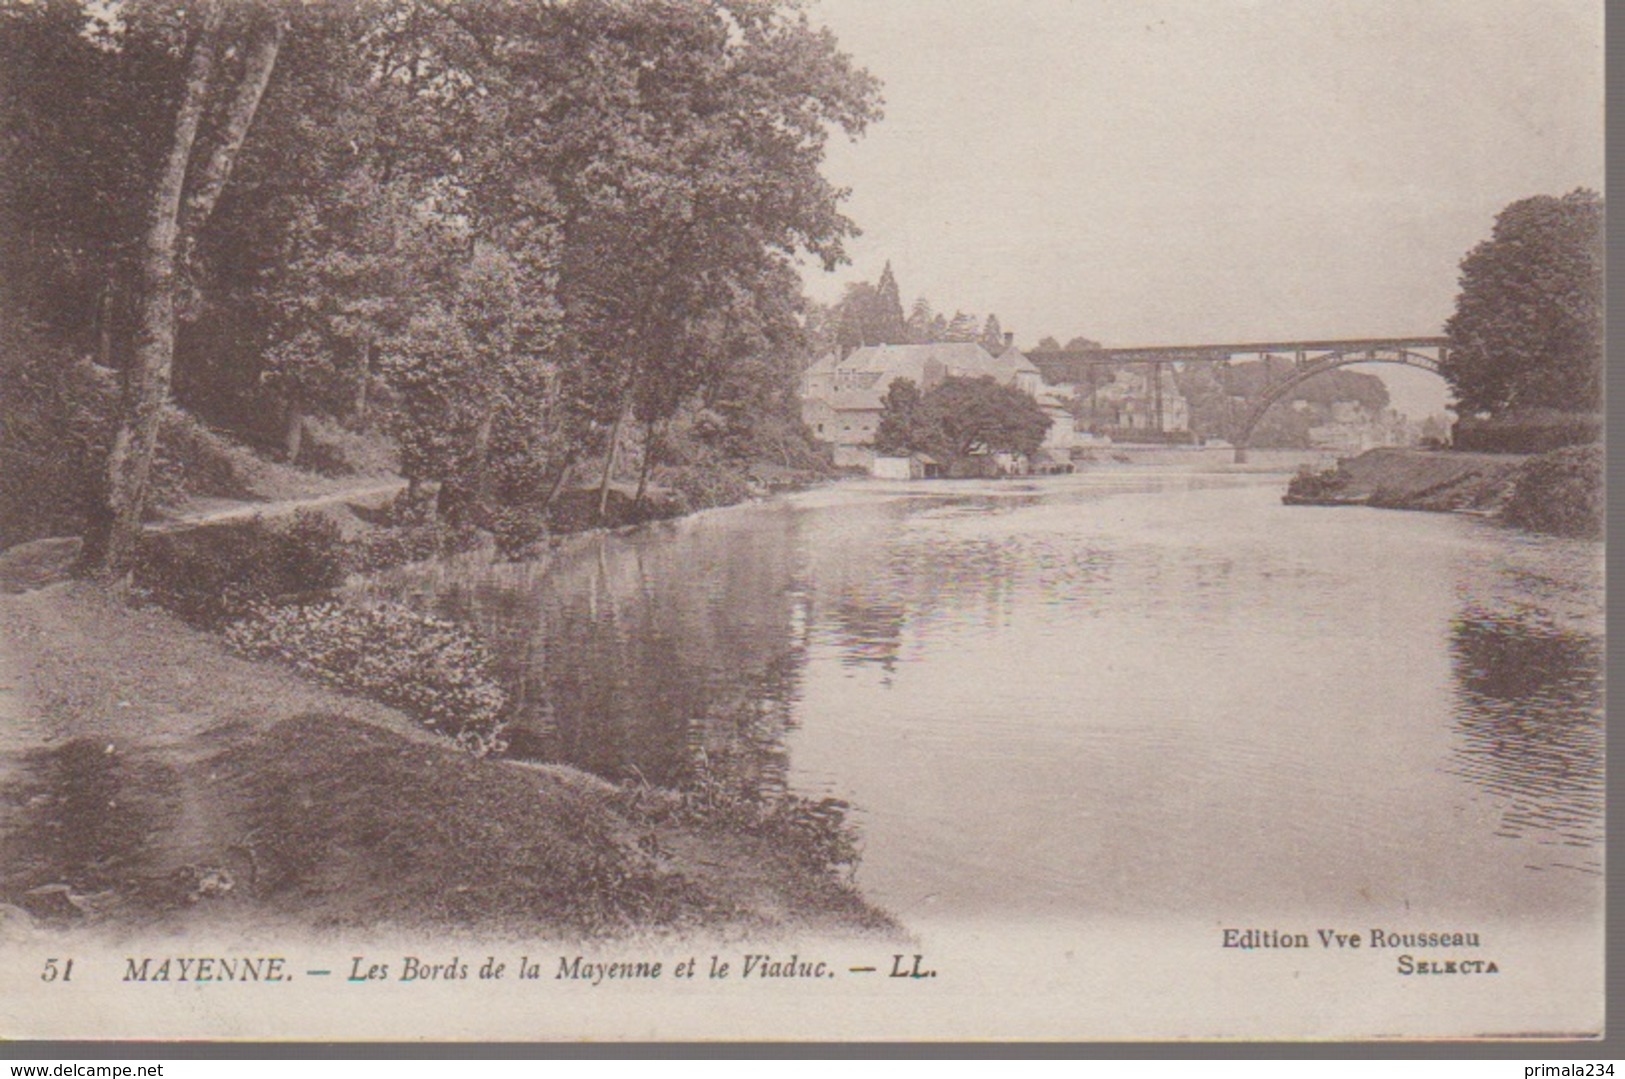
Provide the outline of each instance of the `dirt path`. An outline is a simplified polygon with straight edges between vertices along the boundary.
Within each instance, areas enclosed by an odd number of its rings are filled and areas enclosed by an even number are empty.
[[[316,509],[344,504],[377,504],[393,498],[408,487],[407,480],[395,479],[384,481],[374,481],[340,489],[316,496],[267,502],[248,502],[232,500],[198,500],[194,507],[160,521],[145,525],[147,532],[166,533],[206,525],[261,516],[272,517],[289,515],[303,509]]]
[[[218,523],[256,518],[288,516],[300,510],[346,505],[379,506],[406,489],[405,479],[381,480],[372,480],[309,497],[263,502],[220,499],[196,500],[191,507],[163,520],[151,522],[144,526],[148,533],[165,534]],[[27,542],[0,551],[0,595],[22,593],[67,580],[80,551],[79,537],[56,537]],[[0,723],[7,715],[0,704]],[[4,635],[0,632],[0,647],[4,646]]]

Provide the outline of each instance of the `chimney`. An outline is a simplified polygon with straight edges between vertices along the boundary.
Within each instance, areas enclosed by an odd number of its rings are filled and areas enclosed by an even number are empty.
[[[1004,344],[1006,348],[1012,348],[1014,333],[1007,331],[1003,335]]]

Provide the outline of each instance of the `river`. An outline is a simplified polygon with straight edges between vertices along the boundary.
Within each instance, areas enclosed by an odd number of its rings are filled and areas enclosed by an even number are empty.
[[[1281,506],[1282,474],[1110,465],[1080,475],[998,483],[855,481],[615,535],[571,538],[546,564],[416,567],[380,576],[367,589],[474,623],[494,649],[502,679],[520,704],[514,750],[621,779],[680,785],[700,780],[845,800],[863,846],[855,883],[905,923],[1135,918],[1249,926],[1267,918],[1425,919],[1469,926],[1535,918],[1600,927],[1603,853],[1601,545],[1534,536],[1477,518],[1363,509]]]

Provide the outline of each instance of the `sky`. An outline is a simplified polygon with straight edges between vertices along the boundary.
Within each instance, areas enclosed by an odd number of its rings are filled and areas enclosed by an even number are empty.
[[[1603,0],[810,0],[810,17],[834,30],[842,48],[883,81],[886,117],[855,143],[832,138],[825,174],[852,193],[844,207],[864,231],[848,248],[854,262],[830,275],[810,263],[803,272],[812,297],[832,302],[848,281],[876,280],[890,259],[906,304],[923,295],[940,311],[994,312],[1021,346],[1082,335],[1112,346],[1438,334],[1453,308],[1461,256],[1489,234],[1496,213],[1517,198],[1604,186]],[[1399,408],[1417,417],[1442,408],[1447,394],[1440,379],[1404,368],[1377,365]]]

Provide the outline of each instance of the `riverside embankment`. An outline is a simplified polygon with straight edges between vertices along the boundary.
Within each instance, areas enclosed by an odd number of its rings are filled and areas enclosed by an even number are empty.
[[[1496,516],[1530,530],[1585,537],[1601,535],[1603,496],[1603,464],[1601,447],[1581,445],[1538,455],[1507,454],[1382,448],[1341,460],[1333,470],[1301,473],[1290,482],[1285,501],[1300,505],[1364,505],[1373,507]]]

